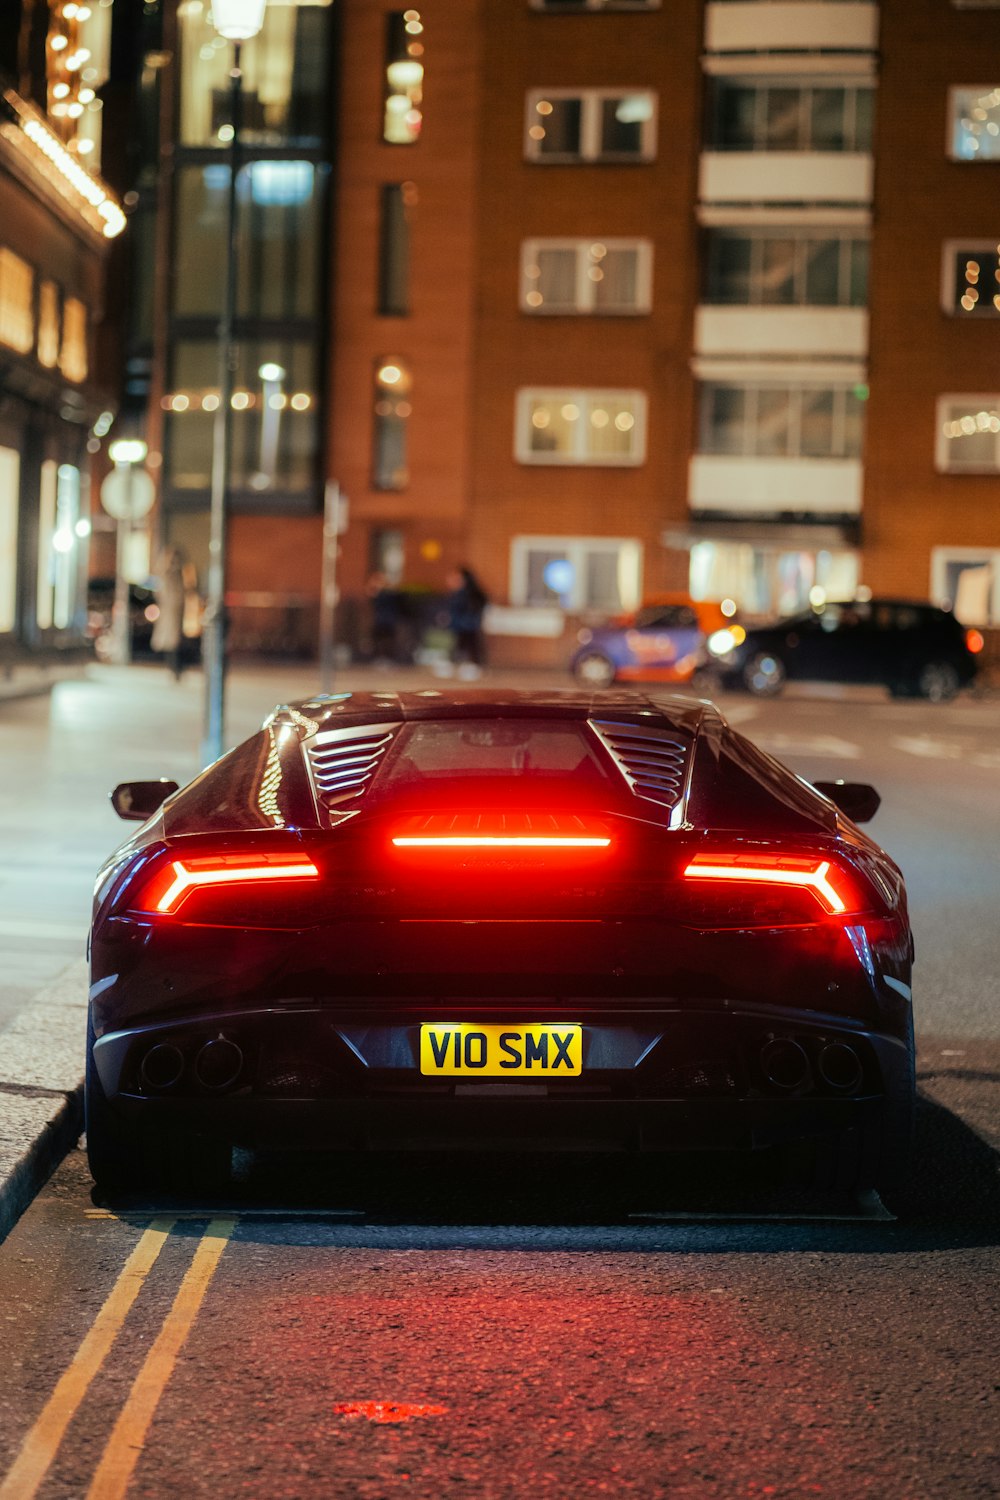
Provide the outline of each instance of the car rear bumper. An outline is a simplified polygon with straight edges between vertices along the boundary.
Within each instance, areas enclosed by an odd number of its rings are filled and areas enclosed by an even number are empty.
[[[420,1021],[505,1020],[509,1017],[436,1004],[389,1013],[343,1007],[269,1008],[161,1023],[107,1033],[95,1044],[94,1060],[107,1101],[119,1118],[156,1129],[188,1128],[250,1147],[424,1149],[496,1146],[506,1149],[749,1150],[879,1122],[888,1109],[906,1112],[912,1097],[912,1053],[905,1042],[808,1011],[722,1008],[707,1012],[678,1006],[610,1015],[589,1000],[577,1007],[540,1003],[529,1015],[533,1021],[577,1021],[583,1026],[583,1070],[580,1077],[490,1079],[425,1077],[419,1070]],[[832,1082],[823,1061],[833,1046],[857,1058],[856,1078]],[[770,1075],[774,1042],[782,1044],[802,1076],[778,1082]]]

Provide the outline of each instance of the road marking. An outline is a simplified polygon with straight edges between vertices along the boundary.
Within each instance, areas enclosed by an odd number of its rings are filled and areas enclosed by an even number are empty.
[[[808,754],[834,758],[857,759],[861,757],[861,750],[858,745],[841,739],[835,736],[822,734],[810,735],[787,734],[779,732],[771,733],[764,731],[756,734],[757,743],[769,752],[781,755],[795,754],[800,755]]]
[[[959,741],[939,739],[928,735],[917,735],[906,737],[892,737],[889,743],[895,748],[917,757],[950,760],[961,760],[985,769],[994,769],[1000,766],[1000,751],[981,751],[970,745]]]
[[[41,1414],[27,1435],[14,1464],[0,1486],[0,1500],[32,1500],[55,1457],[68,1426],[109,1353],[126,1318],[173,1227],[173,1218],[157,1217],[139,1240],[68,1368],[61,1377]]]
[[[219,1217],[210,1221],[181,1284],[171,1309],[134,1383],[109,1439],[87,1494],[87,1500],[120,1500],[125,1494],[157,1407],[175,1366],[182,1347],[193,1325],[211,1280],[235,1226],[235,1217]]]

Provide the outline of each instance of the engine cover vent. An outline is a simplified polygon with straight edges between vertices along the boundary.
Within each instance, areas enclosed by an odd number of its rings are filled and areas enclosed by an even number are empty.
[[[635,795],[673,809],[678,807],[683,796],[689,755],[689,746],[666,731],[631,723],[592,719],[588,722],[615,761]]]
[[[317,795],[328,808],[337,808],[362,795],[400,727],[398,722],[384,724],[351,726],[320,732],[307,745],[308,762]]]

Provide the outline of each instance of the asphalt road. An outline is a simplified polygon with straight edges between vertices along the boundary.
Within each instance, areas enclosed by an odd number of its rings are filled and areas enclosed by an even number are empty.
[[[735,696],[723,705],[734,722],[807,777],[873,780],[885,799],[871,829],[906,872],[914,915],[920,1094],[916,1173],[889,1202],[895,1221],[859,1218],[857,1204],[796,1199],[739,1163],[630,1163],[617,1158],[407,1158],[343,1165],[335,1157],[239,1159],[239,1183],[225,1202],[92,1204],[84,1159],[74,1152],[0,1250],[0,1500],[63,1496],[521,1496],[608,1493],[696,1497],[832,1495],[897,1500],[1000,1495],[998,1261],[1000,1230],[1000,1005],[997,946],[1000,702],[968,699],[939,708],[851,692],[795,695],[765,706]],[[9,927],[32,921],[71,928],[67,951],[20,936],[39,982],[76,952],[75,924],[85,922],[89,869],[122,832],[101,798],[124,775],[187,775],[196,768],[198,685],[110,673],[41,702],[0,709],[0,753],[17,744],[0,807],[0,826],[21,831],[2,845],[0,888]],[[311,686],[254,676],[234,685],[233,729],[250,729],[271,702]],[[6,969],[0,999],[20,993],[23,970]]]

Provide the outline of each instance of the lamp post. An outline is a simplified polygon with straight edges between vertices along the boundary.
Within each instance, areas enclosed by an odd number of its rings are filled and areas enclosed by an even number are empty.
[[[230,73],[230,138],[223,295],[218,337],[219,401],[214,421],[211,471],[209,556],[203,640],[205,663],[205,696],[202,757],[206,765],[223,754],[224,742],[226,650],[226,553],[228,513],[231,478],[232,401],[236,362],[235,327],[237,264],[237,186],[242,106],[241,44],[260,33],[267,0],[212,0],[212,22],[219,35],[233,43],[233,63]]]

